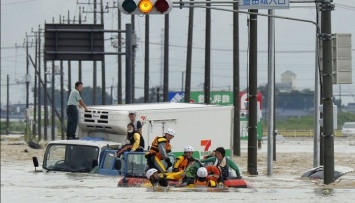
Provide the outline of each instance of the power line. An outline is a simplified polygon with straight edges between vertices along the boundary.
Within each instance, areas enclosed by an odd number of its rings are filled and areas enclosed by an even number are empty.
[[[28,0],[26,1],[22,1],[18,2],[6,3],[0,5],[3,6],[15,4],[27,3],[28,2],[39,1],[37,0]]]

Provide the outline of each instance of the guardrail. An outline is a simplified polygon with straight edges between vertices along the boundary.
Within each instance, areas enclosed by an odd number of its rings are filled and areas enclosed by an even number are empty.
[[[278,134],[279,134],[285,137],[313,137],[314,135],[314,130],[278,130]],[[335,136],[340,137],[342,136],[341,131],[342,130],[336,130],[335,132]],[[263,136],[267,136],[268,134],[268,132],[267,131],[263,131]]]

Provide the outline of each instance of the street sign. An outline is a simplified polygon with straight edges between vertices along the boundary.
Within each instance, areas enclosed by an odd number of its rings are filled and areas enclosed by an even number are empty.
[[[218,105],[233,105],[233,92],[227,91],[211,91],[210,94],[211,104]],[[204,92],[202,91],[194,91],[190,92],[190,103],[204,103]],[[168,96],[168,100],[171,102],[181,102],[179,103],[185,102],[184,98],[185,94],[182,90],[181,92],[169,92]]]
[[[290,4],[290,0],[239,0],[239,8],[242,9],[289,9]]]

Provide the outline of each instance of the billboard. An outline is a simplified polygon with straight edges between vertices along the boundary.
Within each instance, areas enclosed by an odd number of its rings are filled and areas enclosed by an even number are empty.
[[[45,24],[45,31],[44,54],[44,60],[71,60],[102,61],[104,58],[104,29],[103,25],[99,24]]]

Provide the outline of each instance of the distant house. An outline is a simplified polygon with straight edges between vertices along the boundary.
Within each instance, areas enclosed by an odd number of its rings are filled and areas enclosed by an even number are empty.
[[[296,88],[296,77],[297,75],[291,71],[287,71],[281,74],[281,81],[282,83],[286,83],[291,84],[292,90],[295,90]]]

